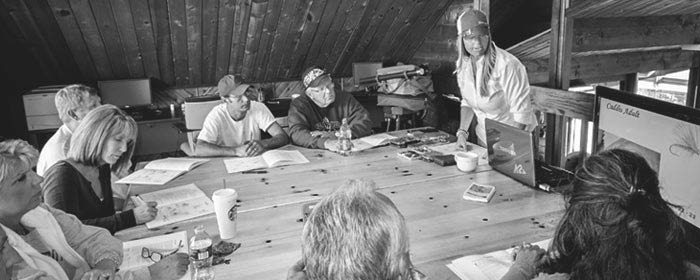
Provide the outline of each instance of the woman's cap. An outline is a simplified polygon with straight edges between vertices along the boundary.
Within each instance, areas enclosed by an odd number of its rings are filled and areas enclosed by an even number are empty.
[[[488,20],[487,16],[481,11],[472,9],[468,9],[459,16],[457,24],[458,34],[467,37],[482,35],[490,35]]]
[[[310,67],[303,72],[302,77],[302,81],[305,88],[314,87],[318,86],[319,82],[323,80],[322,78],[329,75],[326,71],[318,67]]]

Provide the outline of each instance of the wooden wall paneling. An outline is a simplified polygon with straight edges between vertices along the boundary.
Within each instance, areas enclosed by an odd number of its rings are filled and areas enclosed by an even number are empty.
[[[233,33],[232,40],[231,51],[228,69],[229,73],[234,73],[240,76],[242,69],[242,64],[245,46],[246,45],[248,28],[250,20],[250,16],[251,0],[237,0],[236,3]]]
[[[77,21],[83,37],[87,45],[90,56],[91,56],[100,79],[108,79],[114,77],[112,66],[107,55],[103,40],[100,34],[92,11],[88,0],[70,0],[70,5]]]
[[[259,50],[254,63],[254,67],[253,80],[260,81],[265,80],[265,75],[272,49],[272,47],[282,8],[284,5],[285,0],[276,0],[268,2],[266,14],[264,21],[259,44]]]
[[[72,57],[75,61],[80,72],[79,79],[82,80],[97,80],[97,71],[90,55],[86,44],[72,11],[68,0],[48,0],[49,5],[53,10],[53,15],[59,28],[61,33],[64,38]]]
[[[146,76],[140,49],[136,33],[136,29],[131,12],[131,8],[128,0],[112,0],[112,10],[116,24],[117,31],[121,40],[130,78],[141,78]]]
[[[618,0],[614,1],[606,0],[581,0],[577,1],[573,1],[572,5],[567,12],[567,16],[574,18],[607,17],[626,17],[656,15],[666,15],[695,14],[700,13],[700,2],[696,1],[660,0],[647,1],[631,0]]]
[[[136,36],[140,51],[139,56],[143,64],[145,76],[152,78],[161,78],[161,71],[159,65],[159,60],[156,49],[154,29],[154,24],[151,15],[151,9],[148,1],[138,0],[130,0],[130,14],[133,19]]]
[[[219,0],[219,7],[218,20],[217,39],[216,62],[216,81],[230,72],[228,67],[231,49],[232,35],[234,24],[235,0]]]
[[[442,1],[431,1],[430,8],[433,10],[428,9],[421,14],[415,23],[409,35],[404,36],[397,46],[398,50],[397,57],[406,60],[410,59],[427,37],[432,29],[433,30],[436,25],[440,20],[441,16],[446,12],[452,1],[453,0],[444,0]]]
[[[277,70],[281,62],[288,54],[288,50],[283,49],[287,35],[290,31],[293,19],[292,18],[294,14],[295,8],[299,6],[299,2],[304,0],[286,0],[282,8],[280,17],[274,35],[267,66],[265,70],[264,81],[274,80],[278,80],[281,78],[277,76]]]
[[[384,61],[384,55],[392,46],[393,41],[399,31],[407,21],[413,12],[417,5],[411,5],[412,1],[404,0],[399,0],[398,4],[402,7],[397,15],[396,15],[383,36],[374,40],[378,40],[378,44],[371,46],[374,47],[368,50],[371,55],[370,61],[382,61],[391,64],[395,63],[397,61]],[[421,1],[419,5],[422,5],[426,2]]]
[[[306,54],[302,55],[303,61],[301,65],[299,73],[293,76],[300,76],[302,71],[311,66],[316,65],[321,51],[323,47],[328,34],[329,34],[332,23],[336,18],[336,13],[343,13],[340,8],[341,0],[328,0],[322,14],[315,16],[320,16],[320,21],[319,23],[311,44],[307,51],[302,49],[300,50]]]
[[[48,48],[57,61],[58,71],[57,75],[61,81],[67,81],[79,79],[81,78],[80,72],[63,36],[61,30],[56,21],[51,8],[46,1],[27,1],[24,2],[31,13],[35,23],[42,36],[46,41]]]
[[[534,107],[533,109],[537,111],[588,121],[593,121],[593,111],[594,95],[589,93],[575,92],[564,90],[545,87],[531,86],[531,91]]]
[[[573,36],[572,52],[581,52],[599,50],[608,50],[676,45],[693,44],[700,42],[700,14],[693,15],[669,16],[630,17],[626,18],[582,18],[576,20]]]
[[[5,0],[4,5],[8,12],[10,17],[16,24],[22,36],[24,45],[30,49],[30,51],[38,63],[44,77],[50,80],[56,80],[59,78],[58,73],[59,66],[57,61],[54,57],[45,40],[42,36],[27,7],[25,6],[23,1],[11,1]]]
[[[112,66],[114,76],[110,78],[119,79],[125,79],[130,77],[129,68],[126,61],[126,57],[120,36],[116,26],[114,15],[112,11],[110,0],[94,0],[89,2],[100,34],[102,38],[109,61]]]
[[[282,59],[277,69],[276,76],[285,79],[290,79],[289,73],[294,61],[293,57],[296,55],[297,47],[305,29],[307,26],[307,17],[313,6],[315,1],[300,1],[297,6],[292,15],[292,19],[290,29],[285,37],[284,42],[280,47],[287,51],[288,55]],[[298,73],[291,73],[291,76],[296,76],[301,75]],[[317,3],[315,6],[319,6]]]
[[[202,37],[201,59],[202,75],[202,79],[201,84],[215,84],[218,78],[216,75],[217,67],[216,61],[217,53],[217,39],[219,20],[219,0],[202,0],[202,29],[201,33]]]
[[[634,72],[643,72],[655,70],[670,69],[687,69],[694,66],[696,63],[693,59],[694,52],[684,51],[680,49],[672,49],[668,50],[644,51],[582,56],[572,56],[571,79],[584,79],[592,77],[611,76],[623,75]]]
[[[300,76],[302,71],[304,70],[304,61],[305,63],[310,48],[313,42],[328,1],[326,0],[312,0],[310,7],[306,10],[307,14],[303,16],[304,22],[301,35],[295,39],[296,42],[292,52],[292,56],[288,59],[291,64],[283,76],[291,78]]]
[[[335,44],[336,40],[341,32],[343,26],[352,7],[363,0],[342,0],[331,23],[328,32],[325,36],[323,44],[320,48],[314,64],[318,65],[328,70],[333,65],[329,62],[329,58]]]
[[[202,10],[203,2],[199,0],[186,0],[185,4],[187,39],[187,58],[189,85],[202,85],[202,67],[203,63],[202,58],[203,51],[202,46],[202,24],[203,20],[210,20],[213,18],[202,18],[203,12]]]
[[[370,1],[366,0],[356,4],[352,9],[343,27],[343,31],[338,38],[332,51],[329,58],[329,62],[334,62],[333,67],[331,67],[333,73],[344,76],[353,75],[350,71],[346,72],[342,72],[346,63],[350,63],[349,59],[351,55],[351,50],[355,49],[362,35],[366,30],[369,25],[372,14],[376,12],[381,1]]]
[[[343,65],[343,69],[336,70],[343,73],[352,73],[352,63],[357,62],[367,62],[362,60],[363,57],[367,57],[368,55],[365,50],[370,44],[380,28],[383,21],[390,17],[392,12],[398,12],[397,8],[393,6],[394,1],[390,0],[380,1],[379,5],[371,14],[371,18],[367,19],[367,25],[359,37],[353,37],[357,42],[350,42],[350,46],[348,49],[349,53],[343,56],[341,61],[337,64]]]
[[[181,86],[184,85],[191,85],[190,80],[190,74],[188,57],[189,55],[189,44],[188,25],[185,0],[167,0],[167,11],[169,15],[169,21],[170,39],[172,51],[172,57],[171,57],[174,73],[175,85]]]
[[[250,17],[248,29],[246,37],[245,51],[244,51],[241,74],[244,80],[249,81],[253,81],[255,77],[253,75],[255,68],[254,61],[259,52],[260,48],[260,40],[264,22],[265,20],[265,14],[268,4],[268,0],[257,0],[252,2],[250,10]]]
[[[150,5],[152,20],[154,24],[154,31],[156,46],[156,51],[161,75],[160,79],[167,84],[172,85],[175,83],[175,77],[173,59],[173,53],[170,31],[170,24],[167,1],[165,0],[150,0]]]

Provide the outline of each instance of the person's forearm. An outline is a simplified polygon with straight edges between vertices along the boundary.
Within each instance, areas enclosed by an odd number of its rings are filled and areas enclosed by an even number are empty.
[[[263,144],[264,148],[268,150],[278,148],[285,145],[289,143],[289,137],[284,133],[280,133],[282,134],[275,135],[270,138],[259,141]]]
[[[459,129],[463,129],[468,131],[471,124],[473,120],[474,114],[473,110],[470,107],[462,106],[460,108],[460,124]]]
[[[198,156],[204,157],[219,156],[241,156],[236,153],[236,151],[234,147],[221,146],[202,141],[200,139],[197,143],[193,152]]]

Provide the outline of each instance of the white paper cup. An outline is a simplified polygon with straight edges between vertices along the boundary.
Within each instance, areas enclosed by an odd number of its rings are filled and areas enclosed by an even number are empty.
[[[237,210],[237,205],[238,193],[233,189],[219,189],[214,192],[212,196],[212,200],[214,204],[215,212],[220,236],[222,240],[234,238],[236,234]]]
[[[457,168],[461,171],[466,172],[470,172],[475,170],[478,164],[479,155],[473,152],[459,152],[454,155]]]

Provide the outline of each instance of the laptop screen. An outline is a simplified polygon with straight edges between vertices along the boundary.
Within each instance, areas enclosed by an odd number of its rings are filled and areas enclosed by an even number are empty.
[[[532,133],[497,121],[486,118],[485,123],[487,138],[487,147],[490,166],[500,172],[522,183],[532,187],[536,187],[535,165],[534,158],[534,146]]]

